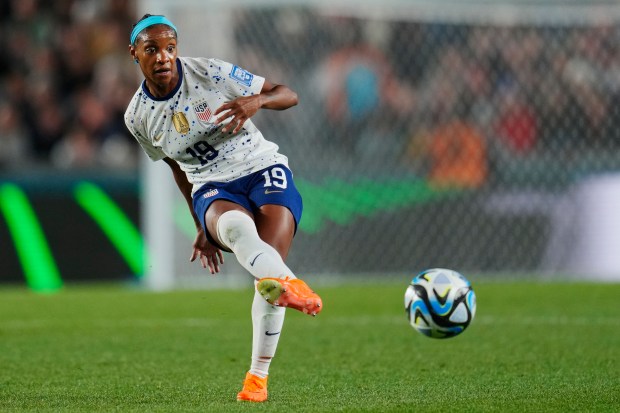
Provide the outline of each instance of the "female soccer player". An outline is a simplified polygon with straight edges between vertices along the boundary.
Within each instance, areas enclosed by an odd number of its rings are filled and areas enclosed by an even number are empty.
[[[253,339],[251,366],[237,399],[260,402],[266,400],[268,369],[276,349],[284,319],[285,307],[290,307],[311,315],[319,314],[322,300],[284,264],[302,212],[302,203],[285,156],[279,153],[277,145],[265,139],[250,119],[260,109],[284,110],[298,104],[297,94],[286,86],[274,84],[235,65],[216,59],[177,56],[177,29],[166,17],[147,14],[134,25],[130,38],[129,52],[140,68],[145,78],[132,99],[125,114],[126,126],[152,160],[163,160],[170,166],[174,179],[188,203],[197,228],[191,261],[197,258],[213,274],[219,272],[219,265],[224,263],[222,251],[233,252],[238,260],[255,278],[256,290],[252,307]]]

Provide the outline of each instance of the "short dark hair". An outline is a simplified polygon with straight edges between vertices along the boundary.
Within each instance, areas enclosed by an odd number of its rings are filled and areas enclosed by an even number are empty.
[[[152,16],[152,14],[146,14],[144,15],[137,21],[132,25],[132,29],[136,27],[137,24],[141,21],[146,19],[147,18]]]

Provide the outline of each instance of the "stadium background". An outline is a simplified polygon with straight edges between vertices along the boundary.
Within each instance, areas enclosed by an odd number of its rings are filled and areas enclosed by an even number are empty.
[[[612,2],[508,1],[297,1],[108,1],[74,0],[57,1],[16,0],[0,3],[0,29],[8,48],[0,67],[0,283],[28,283],[35,289],[55,289],[65,281],[141,279],[144,273],[157,275],[156,288],[183,283],[204,286],[234,285],[248,278],[229,255],[222,278],[205,277],[199,266],[187,264],[194,229],[165,166],[150,164],[123,126],[122,113],[141,79],[126,50],[131,24],[146,12],[167,14],[179,27],[180,54],[222,58],[298,91],[302,104],[286,112],[259,112],[254,122],[287,154],[306,205],[288,265],[308,277],[408,276],[426,267],[451,267],[471,276],[570,278],[581,276],[604,280],[620,280],[620,113],[620,57],[618,24],[620,7]],[[145,199],[158,208],[144,208]]]

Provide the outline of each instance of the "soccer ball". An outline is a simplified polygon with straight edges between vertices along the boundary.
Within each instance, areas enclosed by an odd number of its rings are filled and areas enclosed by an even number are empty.
[[[404,303],[407,316],[412,327],[419,332],[429,337],[436,338],[448,338],[456,336],[463,332],[471,322],[475,314],[476,308],[476,298],[470,282],[461,274],[450,269],[434,268],[422,272],[413,278],[405,293]]]

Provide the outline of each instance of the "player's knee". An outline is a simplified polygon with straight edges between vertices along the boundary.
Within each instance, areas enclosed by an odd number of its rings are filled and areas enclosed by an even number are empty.
[[[217,224],[217,231],[219,239],[230,248],[232,249],[237,242],[244,236],[252,233],[256,231],[253,220],[246,214],[237,210],[233,210],[223,213],[219,218]]]

